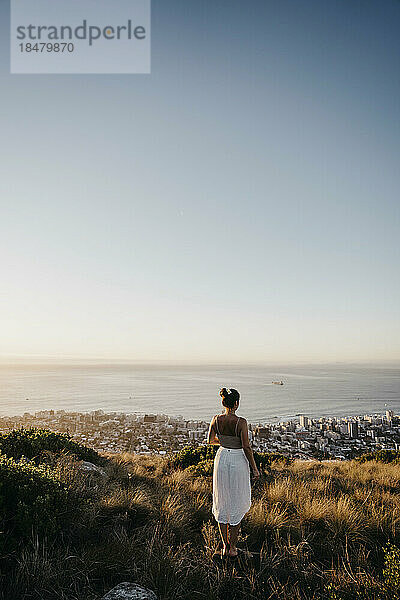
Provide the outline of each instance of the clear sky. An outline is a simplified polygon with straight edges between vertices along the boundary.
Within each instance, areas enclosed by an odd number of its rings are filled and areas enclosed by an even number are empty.
[[[215,361],[343,361],[400,359],[400,168],[400,2],[396,0],[206,0],[152,0],[152,75],[21,76],[9,74],[9,3],[0,0],[0,253],[0,357],[83,357],[130,360]]]

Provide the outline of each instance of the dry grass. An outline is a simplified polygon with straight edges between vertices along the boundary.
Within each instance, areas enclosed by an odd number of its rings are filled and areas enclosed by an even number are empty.
[[[0,600],[31,598],[39,600],[98,600],[105,591],[121,581],[137,581],[155,590],[160,600],[190,599],[217,600],[248,598],[252,600],[350,600],[354,598],[373,600],[393,600],[382,591],[381,578],[384,545],[389,541],[400,545],[400,466],[370,462],[362,464],[350,462],[338,463],[296,462],[288,466],[274,462],[271,474],[254,488],[252,507],[243,522],[240,543],[242,549],[253,552],[253,559],[234,570],[213,564],[212,557],[219,543],[217,527],[211,516],[212,486],[209,478],[198,478],[186,471],[173,470],[167,458],[126,454],[109,457],[106,478],[87,478],[72,459],[63,457],[55,467],[59,475],[86,503],[77,510],[75,526],[60,540],[44,541],[36,538],[12,560],[4,556],[6,567],[13,566],[6,580],[4,568],[0,573],[4,591],[0,593]]]

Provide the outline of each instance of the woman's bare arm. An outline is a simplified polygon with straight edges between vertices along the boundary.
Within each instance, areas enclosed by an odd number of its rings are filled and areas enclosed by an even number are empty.
[[[240,430],[242,445],[245,454],[248,460],[254,476],[257,477],[259,476],[259,472],[256,465],[252,449],[250,445],[248,433],[248,428],[247,421],[242,417],[240,424]]]
[[[207,443],[209,444],[218,445],[220,443],[217,436],[215,425],[215,417],[213,417],[212,421],[211,421],[208,433]]]

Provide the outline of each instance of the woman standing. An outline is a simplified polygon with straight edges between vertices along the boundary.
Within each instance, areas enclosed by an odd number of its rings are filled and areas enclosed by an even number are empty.
[[[218,523],[223,543],[223,556],[237,557],[237,542],[241,520],[251,507],[250,467],[254,477],[260,477],[249,442],[247,421],[243,417],[239,417],[235,414],[239,404],[240,395],[237,390],[222,388],[220,394],[225,412],[224,414],[214,416],[211,422],[208,435],[208,443],[220,445],[214,460],[213,485],[213,507],[212,512]]]

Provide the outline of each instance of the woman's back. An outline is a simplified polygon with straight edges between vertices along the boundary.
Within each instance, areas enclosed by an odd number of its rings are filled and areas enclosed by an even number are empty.
[[[233,449],[242,449],[242,443],[239,425],[240,418],[235,415],[217,415],[215,418],[215,423],[218,439],[222,447]]]

